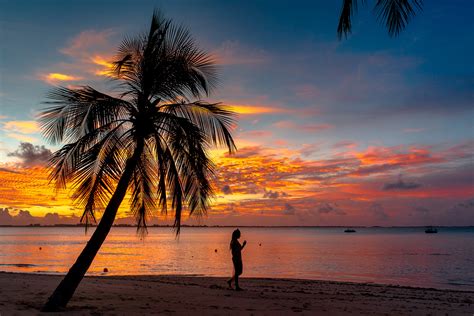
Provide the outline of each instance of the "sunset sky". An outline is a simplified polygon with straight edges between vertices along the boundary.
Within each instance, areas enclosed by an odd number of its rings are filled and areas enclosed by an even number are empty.
[[[155,7],[162,9],[166,16],[189,27],[200,46],[212,53],[220,67],[220,86],[207,101],[219,101],[230,106],[238,113],[238,124],[234,133],[239,151],[231,157],[221,151],[213,152],[218,169],[213,206],[207,217],[184,222],[191,223],[230,225],[337,225],[346,226],[369,225],[474,225],[474,21],[474,2],[470,0],[425,1],[423,10],[399,37],[391,38],[372,12],[372,1],[355,16],[353,32],[347,39],[339,41],[336,33],[341,1],[104,1],[0,1],[0,224],[59,223],[77,223],[82,210],[72,203],[67,190],[56,192],[48,182],[45,161],[50,153],[57,149],[44,141],[35,122],[35,115],[43,106],[48,89],[55,85],[90,85],[101,91],[111,91],[106,71],[122,38],[145,30]],[[117,223],[128,223],[127,204],[123,202]],[[170,223],[165,219],[155,219],[152,223]]]

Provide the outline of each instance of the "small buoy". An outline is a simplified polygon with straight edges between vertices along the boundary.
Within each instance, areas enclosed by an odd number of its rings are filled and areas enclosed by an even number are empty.
[[[109,269],[105,268],[103,270],[104,273],[108,272],[108,270]]]
[[[39,250],[42,250],[42,247],[39,247]]]
[[[215,249],[216,254],[217,253],[217,249]]]

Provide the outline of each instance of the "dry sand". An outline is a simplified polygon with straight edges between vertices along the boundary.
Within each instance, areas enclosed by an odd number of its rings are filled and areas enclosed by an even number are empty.
[[[474,315],[474,292],[403,287],[382,285],[283,279],[242,279],[241,284],[246,290],[242,292],[237,292],[227,289],[224,278],[185,276],[106,276],[101,277],[85,277],[67,308],[66,315],[142,315],[157,314],[188,315],[203,314],[217,315],[228,314],[280,315],[294,313],[306,315],[342,315],[346,314],[367,315]],[[0,273],[0,315],[36,315],[48,296],[60,281],[61,276],[12,273]]]

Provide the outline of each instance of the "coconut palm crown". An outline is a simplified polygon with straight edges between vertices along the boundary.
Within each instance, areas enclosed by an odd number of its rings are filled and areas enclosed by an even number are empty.
[[[213,165],[208,155],[208,149],[215,146],[225,146],[231,153],[236,149],[231,133],[232,127],[235,123],[233,113],[221,105],[202,102],[202,98],[209,95],[217,83],[216,69],[210,56],[198,48],[186,28],[174,24],[159,12],[154,11],[149,31],[134,38],[125,38],[119,48],[111,73],[117,89],[117,95],[113,96],[102,93],[88,86],[73,88],[58,87],[50,91],[47,102],[48,106],[38,117],[44,136],[53,144],[65,144],[52,156],[50,177],[60,189],[71,183],[74,200],[85,209],[81,220],[87,224],[96,220],[96,212],[103,211],[101,219],[85,248],[60,285],[49,299],[43,310],[54,311],[65,307],[104,241],[113,223],[122,200],[130,193],[130,209],[140,230],[144,233],[150,215],[157,211],[166,214],[170,207],[174,214],[174,224],[178,234],[184,208],[191,214],[205,214],[212,194],[210,179],[213,174]]]
[[[422,10],[423,0],[375,0],[374,8],[374,12],[381,23],[385,24],[388,31],[389,36],[393,37],[398,35],[415,15],[417,10]],[[342,5],[337,32],[339,39],[346,36],[352,32],[352,15],[357,12],[359,3],[365,5],[367,0],[342,0]]]

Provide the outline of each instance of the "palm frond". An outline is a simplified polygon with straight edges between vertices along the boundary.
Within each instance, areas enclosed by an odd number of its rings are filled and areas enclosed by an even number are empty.
[[[404,29],[409,22],[412,17],[416,15],[416,10],[422,10],[422,0],[377,0],[377,2],[374,9],[377,13],[378,19],[384,23],[388,30],[389,35],[393,37],[398,35],[400,31]]]
[[[121,154],[121,141],[111,136],[108,142],[104,142],[103,146],[95,146],[85,153],[82,158],[81,162],[77,168],[71,181],[74,190],[73,198],[77,204],[84,207],[84,211],[81,218],[81,222],[85,221],[87,225],[92,218],[95,222],[95,211],[104,209],[108,202],[121,175],[124,168],[126,155]]]
[[[137,164],[131,185],[131,198],[130,202],[131,206],[131,211],[135,218],[137,223],[137,230],[140,235],[144,236],[147,232],[147,220],[156,208],[156,186],[155,182],[157,177],[157,169],[154,160],[148,158],[154,155],[152,147],[147,145]]]
[[[417,10],[422,10],[423,4],[423,0],[376,0],[374,8],[378,19],[385,25],[391,37],[397,36],[407,25],[411,19],[411,18],[415,16]],[[343,0],[342,5],[341,12],[337,29],[338,38],[347,37],[352,31],[352,17],[357,12],[358,6],[358,0]],[[366,4],[366,0],[361,0],[362,4]]]
[[[75,142],[67,144],[54,153],[50,159],[49,166],[51,170],[49,177],[50,181],[54,181],[57,189],[65,188],[68,181],[70,181],[77,169],[83,158],[82,155],[92,148],[100,148],[109,137],[123,133],[123,128],[124,122],[116,124],[116,122],[111,122],[85,135]]]
[[[343,0],[339,21],[337,29],[338,38],[341,39],[343,36],[347,38],[347,35],[352,32],[352,19],[353,15],[357,12],[358,8],[358,0]],[[362,0],[362,3],[365,4],[365,0]]]
[[[197,101],[190,103],[184,103],[166,104],[161,106],[159,110],[188,119],[200,129],[208,142],[214,146],[226,146],[231,154],[233,152],[237,149],[231,134],[231,129],[235,127],[235,113],[227,109],[219,103],[209,103]]]
[[[117,201],[125,196],[125,185],[129,189],[131,210],[137,220],[138,232],[145,235],[148,218],[158,207],[164,215],[171,208],[174,212],[174,225],[179,235],[183,210],[188,209],[190,214],[201,215],[207,212],[213,194],[211,180],[214,175],[214,166],[207,153],[211,146],[223,146],[233,153],[236,148],[231,132],[235,124],[234,114],[219,103],[208,103],[200,101],[201,97],[209,95],[217,83],[216,69],[212,57],[198,47],[186,28],[175,24],[155,10],[149,29],[139,36],[125,38],[119,47],[114,63],[113,74],[119,89],[120,97],[113,97],[86,86],[75,89],[60,87],[53,89],[48,95],[48,107],[38,117],[44,135],[51,144],[65,144],[53,156],[50,163],[50,180],[56,182],[57,187],[62,188],[71,183],[74,190],[73,199],[85,209],[81,220],[87,224],[95,220],[97,211],[108,208],[111,195],[120,192],[111,209],[118,208]]]
[[[51,90],[48,95],[48,101],[44,103],[52,106],[45,109],[39,114],[38,119],[43,135],[50,143],[55,144],[63,142],[72,142],[76,141],[85,135],[107,124],[117,121],[127,119],[130,110],[132,105],[126,101],[109,96],[87,86],[77,89],[71,89],[63,87],[58,87]]]

